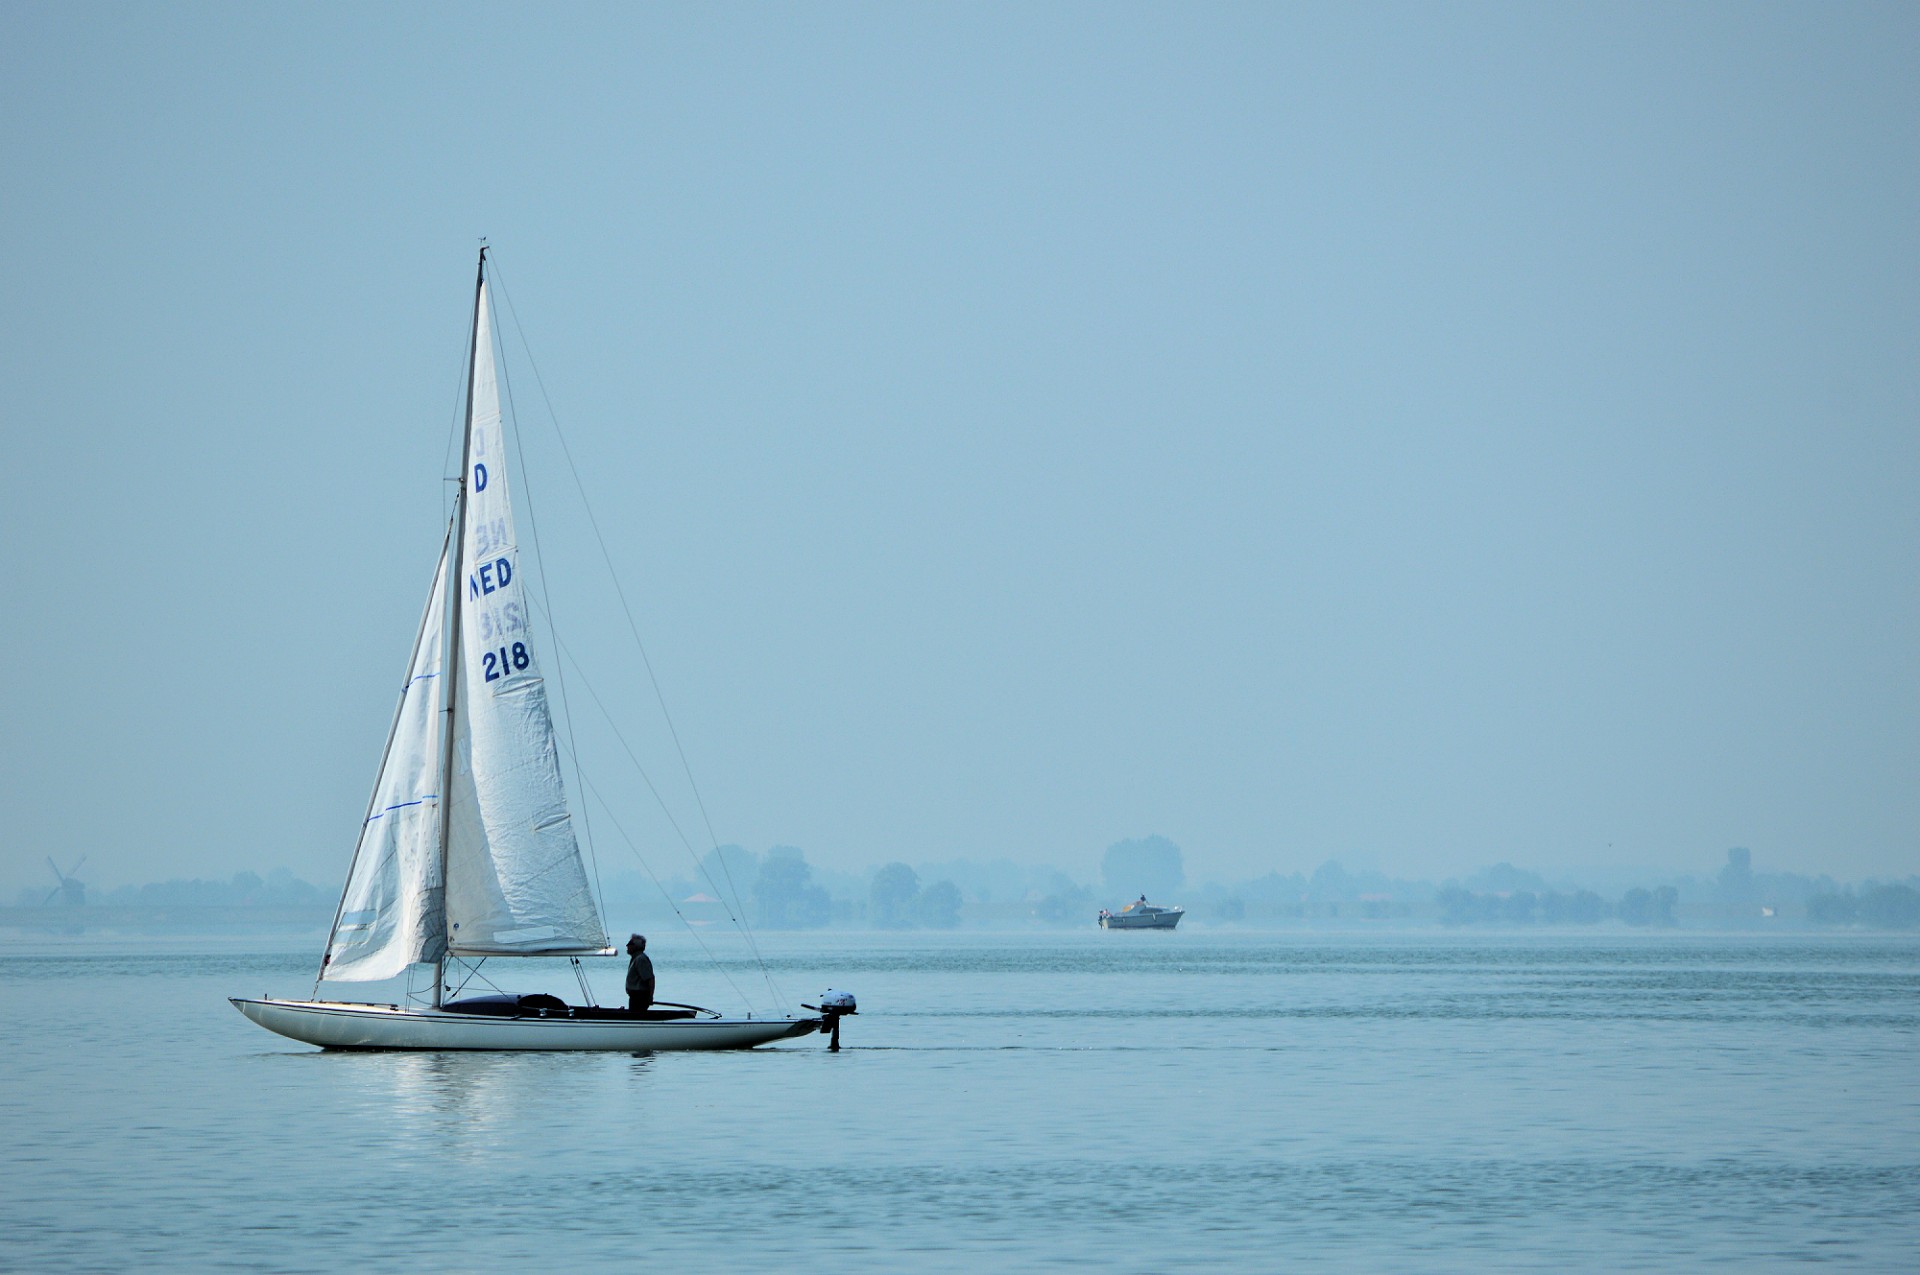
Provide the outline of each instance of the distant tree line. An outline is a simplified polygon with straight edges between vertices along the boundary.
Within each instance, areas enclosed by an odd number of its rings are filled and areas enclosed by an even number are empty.
[[[892,862],[878,870],[871,885],[869,918],[876,928],[892,929],[918,927],[951,929],[958,926],[963,899],[959,888],[948,880],[937,881],[923,888],[917,873],[904,862]]]
[[[815,929],[831,925],[882,928],[954,928],[960,924],[964,899],[961,890],[949,879],[923,885],[918,872],[903,862],[891,862],[870,873],[862,889],[852,874],[819,874],[798,847],[774,846],[763,856],[733,844],[709,851],[700,860],[696,878],[671,878],[651,892],[639,889],[637,879],[617,880],[608,897],[608,910],[658,916],[665,891],[667,905],[684,916],[710,910],[736,917],[736,900],[749,924],[767,930]]]
[[[1818,924],[1831,926],[1858,925],[1887,929],[1920,929],[1920,892],[1903,884],[1869,886],[1857,895],[1851,891],[1818,894],[1807,901],[1807,919]]]
[[[1194,922],[1255,925],[1372,922],[1458,926],[1586,926],[1610,922],[1653,929],[1684,925],[1747,928],[1781,923],[1880,929],[1920,929],[1920,879],[1846,887],[1829,879],[1754,872],[1749,851],[1735,847],[1716,876],[1628,889],[1612,900],[1579,885],[1552,886],[1538,875],[1504,862],[1442,886],[1324,862],[1310,874],[1273,872],[1237,883],[1189,884],[1180,848],[1166,837],[1149,836],[1113,842],[1101,859],[1098,890],[1051,866],[962,860],[918,867],[896,859],[862,874],[815,867],[796,846],[774,846],[762,855],[738,846],[720,846],[691,862],[692,873],[662,879],[631,871],[608,874],[604,899],[607,923],[614,929],[681,918],[700,925],[738,921],[769,931],[828,927],[943,930],[962,926],[1091,926],[1100,907],[1120,908],[1137,897],[1186,907]],[[85,907],[273,909],[328,912],[338,888],[311,885],[281,868],[263,877],[245,870],[225,879],[179,879],[84,893]],[[56,909],[45,886],[20,891],[19,908]],[[54,890],[70,907],[79,891]]]
[[[84,894],[86,905],[96,907],[169,908],[199,907],[327,910],[337,899],[337,891],[325,890],[296,877],[285,868],[276,868],[263,877],[251,871],[240,871],[225,879],[175,879],[138,885],[124,885],[108,891],[92,890]],[[44,892],[30,889],[19,892],[18,906],[33,907],[47,902]]]
[[[1669,885],[1654,889],[1636,888],[1628,890],[1617,903],[1609,904],[1596,893],[1585,889],[1564,893],[1551,890],[1538,894],[1530,890],[1479,894],[1454,885],[1441,889],[1436,897],[1440,923],[1450,926],[1491,923],[1505,925],[1592,925],[1613,917],[1633,926],[1672,927],[1679,924],[1675,909],[1679,892]]]

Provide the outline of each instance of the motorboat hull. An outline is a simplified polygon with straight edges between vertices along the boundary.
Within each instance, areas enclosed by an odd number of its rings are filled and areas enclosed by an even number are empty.
[[[643,1052],[647,1051],[742,1049],[821,1030],[820,1018],[631,1020],[616,1017],[500,1016],[356,1003],[230,998],[232,1004],[251,1021],[284,1037],[329,1049],[592,1051]]]
[[[1100,918],[1101,927],[1109,929],[1174,929],[1184,914],[1183,909],[1170,909],[1142,915],[1112,914]]]

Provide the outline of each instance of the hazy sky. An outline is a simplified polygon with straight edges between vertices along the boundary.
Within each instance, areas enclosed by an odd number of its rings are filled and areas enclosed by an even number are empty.
[[[1056,862],[1089,875],[1112,840],[1164,833],[1202,879],[1343,862],[1436,878],[1505,859],[1550,872],[1604,864],[1711,872],[1738,843],[1760,868],[1901,875],[1920,868],[1920,10],[1910,5],[1383,5],[127,6],[6,3],[0,54],[0,370],[13,657],[0,762],[0,887],[45,883],[41,855],[87,856],[96,885],[283,865],[317,882],[343,875],[438,548],[476,242],[487,235],[630,595],[722,841],[795,844],[831,867],[962,856]],[[550,436],[528,426],[528,469],[564,636],[664,787],[672,754]],[[618,753],[582,734],[591,775],[663,873],[685,866]],[[521,415],[539,394],[506,322]],[[592,806],[603,867],[632,864]]]

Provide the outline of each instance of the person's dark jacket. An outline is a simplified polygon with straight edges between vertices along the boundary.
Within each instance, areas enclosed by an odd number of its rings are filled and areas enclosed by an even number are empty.
[[[656,979],[652,963],[646,952],[635,952],[630,959],[625,985],[631,1008],[644,1009],[652,1003],[656,985]]]

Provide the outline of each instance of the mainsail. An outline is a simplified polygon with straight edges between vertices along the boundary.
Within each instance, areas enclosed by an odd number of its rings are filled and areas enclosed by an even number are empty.
[[[540,672],[519,565],[491,335],[487,291],[483,282],[478,299],[464,504],[461,596],[457,602],[462,656],[456,682],[447,857],[448,947],[456,955],[597,953],[607,950],[607,940],[582,861],[568,809],[544,681]]]
[[[411,964],[459,956],[589,954],[607,951],[607,940],[586,874],[566,801],[553,726],[520,576],[485,282],[477,295],[465,479],[459,517],[444,549],[323,969],[323,979],[370,980],[394,977]],[[452,616],[459,649],[447,688],[444,629]],[[458,597],[448,598],[450,561],[459,563]],[[442,724],[451,708],[451,745]]]

